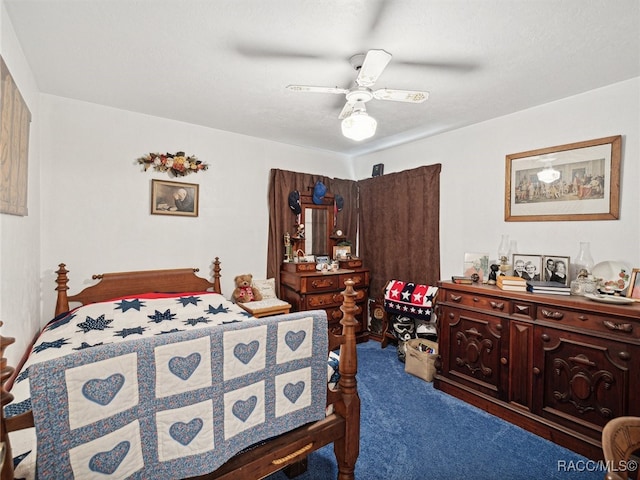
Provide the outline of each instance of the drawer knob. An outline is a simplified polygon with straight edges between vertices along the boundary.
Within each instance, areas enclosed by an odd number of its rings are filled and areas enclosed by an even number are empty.
[[[604,326],[610,330],[615,331],[619,331],[627,333],[631,333],[633,329],[632,325],[628,323],[616,323],[608,320],[604,320],[606,321],[603,321]]]
[[[462,300],[462,296],[458,295],[451,294],[451,296],[450,297],[453,302],[457,302],[458,303]]]
[[[507,358],[503,357],[501,357],[500,361],[502,365],[507,365],[508,361],[507,362]]]
[[[540,374],[540,369],[538,367],[534,367],[533,369],[533,373],[535,376],[539,376]]]
[[[618,357],[622,360],[626,361],[630,360],[631,356],[628,351],[621,351],[618,353]]]
[[[541,335],[541,339],[545,342],[549,342],[550,341],[550,337],[547,333]]]
[[[491,301],[490,304],[493,309],[501,310],[501,312],[504,308],[504,302],[499,302]]]

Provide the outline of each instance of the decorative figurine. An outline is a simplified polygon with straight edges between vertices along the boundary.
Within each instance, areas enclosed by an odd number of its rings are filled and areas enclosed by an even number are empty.
[[[293,261],[292,249],[291,240],[290,234],[287,231],[284,236],[285,258],[285,262],[289,262]]]
[[[497,279],[499,268],[500,268],[498,264],[494,264],[490,265],[490,267],[491,272],[489,274],[488,281],[487,283],[491,285],[495,285],[497,283]]]

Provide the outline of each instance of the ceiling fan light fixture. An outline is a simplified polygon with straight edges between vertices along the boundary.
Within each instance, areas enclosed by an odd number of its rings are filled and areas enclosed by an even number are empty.
[[[364,140],[370,138],[376,133],[377,123],[376,119],[370,116],[363,110],[355,110],[352,114],[342,120],[341,126],[343,135],[347,138],[357,141]]]
[[[549,165],[542,170],[537,173],[538,180],[545,183],[549,184],[554,182],[560,178],[560,172]]]

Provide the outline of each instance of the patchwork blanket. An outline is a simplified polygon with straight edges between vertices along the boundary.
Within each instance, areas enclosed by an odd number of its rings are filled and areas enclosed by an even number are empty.
[[[385,288],[384,303],[384,307],[386,311],[393,314],[406,315],[418,319],[427,321],[431,320],[435,298],[437,294],[438,287],[431,286],[396,280],[390,280]]]
[[[180,478],[204,474],[216,468],[246,447],[325,416],[327,376],[327,321],[324,312],[304,312],[251,320],[237,307],[216,294],[195,294],[180,297],[126,299],[82,307],[50,325],[34,347],[33,358],[54,343],[60,347],[74,344],[73,353],[30,363],[27,370],[38,441],[37,458],[38,478]],[[85,334],[109,331],[109,343]],[[126,327],[118,321],[123,314],[129,316]],[[71,340],[71,329],[85,341]]]

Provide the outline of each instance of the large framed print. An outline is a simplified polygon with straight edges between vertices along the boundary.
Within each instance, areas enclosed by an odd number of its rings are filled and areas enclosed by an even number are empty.
[[[505,221],[556,221],[579,220],[610,220],[619,218],[621,146],[621,135],[512,154],[506,156],[505,194]]]

